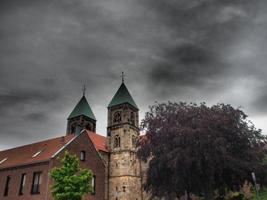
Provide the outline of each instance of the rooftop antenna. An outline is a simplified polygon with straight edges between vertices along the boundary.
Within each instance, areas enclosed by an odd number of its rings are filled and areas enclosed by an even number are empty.
[[[83,96],[85,96],[86,88],[85,83],[83,86]]]
[[[122,80],[122,83],[124,83],[124,79],[126,75],[125,75],[123,71],[122,72],[121,76]]]

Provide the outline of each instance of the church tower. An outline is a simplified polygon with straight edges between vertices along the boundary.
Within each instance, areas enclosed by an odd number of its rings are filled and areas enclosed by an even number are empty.
[[[137,158],[136,151],[136,139],[139,135],[139,119],[138,112],[139,110],[122,79],[122,83],[108,106],[108,125],[107,129],[108,139],[108,147],[110,151],[109,168],[109,200],[141,200],[141,186],[140,163]]]
[[[87,101],[85,96],[85,92],[84,92],[82,97],[75,107],[71,113],[68,118],[67,127],[67,135],[70,134],[78,134],[84,129],[91,130],[89,131],[95,132],[96,128],[96,119],[93,112],[92,111],[90,106]]]

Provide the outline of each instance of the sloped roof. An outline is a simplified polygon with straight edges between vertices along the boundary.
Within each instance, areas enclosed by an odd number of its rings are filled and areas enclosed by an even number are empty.
[[[109,107],[115,106],[118,105],[125,103],[128,103],[134,107],[138,109],[138,108],[132,97],[127,88],[125,84],[123,83],[122,83],[118,90],[115,94],[108,106]]]
[[[8,168],[36,163],[44,162],[49,160],[55,154],[61,149],[75,138],[74,133],[69,135],[55,138],[39,142],[18,147],[11,149],[0,151],[0,169]],[[106,145],[106,137],[97,134],[86,130],[86,133],[93,143],[96,149],[100,151],[108,152]],[[37,156],[33,157],[37,152],[41,152]],[[8,159],[1,163],[2,160],[7,159]]]
[[[71,113],[68,118],[69,119],[83,115],[88,117],[94,120],[96,120],[95,116],[90,106],[87,101],[85,96],[82,96],[82,97],[75,107]]]
[[[89,137],[98,151],[100,151],[109,152],[106,145],[107,143],[107,138],[101,135],[97,134],[93,132],[91,132],[87,130],[87,133]]]
[[[76,136],[72,135],[67,135],[69,136],[59,137],[55,138],[35,143],[22,146],[11,149],[0,151],[0,161],[6,158],[8,159],[1,164],[0,165],[0,169],[5,168],[23,165],[42,162],[45,161],[49,160],[55,153],[65,145],[73,138]],[[32,156],[37,153],[37,152],[42,151],[35,157]]]

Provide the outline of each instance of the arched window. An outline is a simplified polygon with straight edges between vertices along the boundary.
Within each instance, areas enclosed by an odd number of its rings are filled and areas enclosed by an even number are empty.
[[[135,117],[133,112],[131,112],[130,116],[130,120],[133,125],[135,125]]]
[[[94,195],[96,194],[96,176],[94,175],[91,180],[91,184],[92,188],[91,194]]]
[[[133,134],[132,136],[132,146],[135,147],[136,147],[136,138]]]
[[[113,121],[114,123],[118,123],[121,122],[121,112],[119,111],[117,112],[115,112],[113,116]]]
[[[117,135],[116,134],[114,141],[114,148],[120,147],[120,137]]]
[[[86,152],[85,151],[81,151],[80,154],[80,159],[81,161],[85,161],[86,157]]]
[[[73,134],[75,133],[76,129],[76,124],[72,124],[71,127],[70,133]]]

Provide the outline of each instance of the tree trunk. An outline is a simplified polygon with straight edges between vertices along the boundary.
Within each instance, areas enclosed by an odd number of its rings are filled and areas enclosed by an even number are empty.
[[[209,182],[208,180],[205,186],[204,194],[205,200],[213,200],[214,198],[214,192],[212,184],[212,181],[209,180]]]
[[[186,191],[187,195],[187,200],[191,200],[190,192],[188,191]]]
[[[212,182],[213,184],[212,178],[208,178],[210,179],[206,180],[205,188],[204,190],[204,194],[205,200],[213,200],[214,198],[214,193],[213,186]]]
[[[213,190],[205,190],[204,197],[205,195],[205,200],[213,200],[214,199],[213,194]]]

